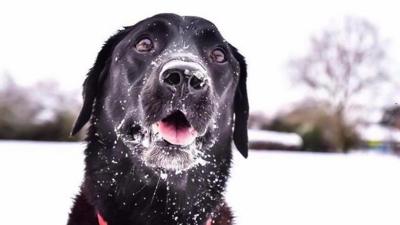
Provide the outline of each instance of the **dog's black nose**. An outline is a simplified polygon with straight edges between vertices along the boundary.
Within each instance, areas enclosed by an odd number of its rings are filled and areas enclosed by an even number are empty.
[[[193,92],[197,91],[202,90],[207,86],[207,77],[204,69],[192,66],[188,63],[183,63],[181,64],[177,64],[172,67],[165,68],[161,74],[160,80],[163,85],[172,88],[172,90],[176,90],[179,87],[186,85],[189,91],[189,92]]]

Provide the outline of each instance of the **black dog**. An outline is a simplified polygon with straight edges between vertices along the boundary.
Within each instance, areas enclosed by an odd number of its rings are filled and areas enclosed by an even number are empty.
[[[120,225],[161,225],[180,224],[184,225],[231,224],[232,218],[229,209],[223,201],[223,193],[228,176],[232,157],[231,148],[232,137],[236,146],[243,156],[247,157],[247,134],[248,104],[246,86],[246,66],[243,56],[221,36],[214,24],[204,19],[196,17],[183,17],[172,14],[160,14],[123,29],[109,39],[98,54],[97,58],[84,83],[84,104],[72,131],[75,135],[90,119],[90,125],[87,138],[85,178],[70,215],[68,225],[93,225],[97,224]]]

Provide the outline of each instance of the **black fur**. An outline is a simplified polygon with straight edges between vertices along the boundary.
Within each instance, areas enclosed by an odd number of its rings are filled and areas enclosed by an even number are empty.
[[[235,144],[237,148],[246,159],[248,155],[248,139],[247,126],[249,114],[249,105],[248,101],[246,84],[247,72],[247,66],[243,56],[238,52],[236,48],[230,45],[231,49],[233,49],[233,53],[235,57],[239,62],[240,66],[240,74],[239,83],[237,89],[235,93],[234,105],[235,119],[235,123],[233,139]]]
[[[97,225],[96,212],[103,216],[109,225],[155,225],[184,224],[203,225],[211,218],[214,224],[232,224],[232,216],[222,196],[229,173],[231,161],[231,145],[232,139],[243,156],[247,158],[247,132],[248,106],[246,86],[246,64],[242,55],[222,38],[217,29],[211,22],[197,17],[182,17],[172,14],[160,14],[121,30],[107,41],[100,52],[84,83],[84,103],[80,114],[72,130],[72,134],[77,133],[90,119],[90,125],[87,138],[85,178],[70,215],[68,225]],[[192,154],[187,147],[176,146],[163,141],[155,142],[151,132],[151,126],[178,111],[183,113],[190,125],[200,134],[193,145],[197,148],[196,154]],[[172,91],[160,81],[160,68],[172,59],[194,62],[204,66],[207,72],[207,84],[203,89],[191,92],[187,82]],[[151,52],[142,53],[135,50],[135,44],[144,37],[154,40],[154,48]],[[222,49],[226,56],[226,62],[216,63],[211,60],[210,53],[215,48]],[[152,159],[169,159],[165,163],[176,160],[183,169],[175,170],[159,162],[152,165]],[[147,136],[151,141],[151,151],[142,143]],[[192,79],[185,76],[181,79]]]

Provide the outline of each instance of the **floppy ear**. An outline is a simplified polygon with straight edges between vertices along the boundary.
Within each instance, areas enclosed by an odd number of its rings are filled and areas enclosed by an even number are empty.
[[[233,135],[233,139],[236,147],[243,156],[243,157],[247,158],[248,154],[248,133],[247,128],[249,113],[249,105],[248,101],[246,84],[247,72],[247,66],[244,57],[240,54],[236,48],[231,45],[230,46],[233,52],[234,57],[238,60],[240,68],[239,81],[235,94],[234,103],[234,111],[235,119]]]
[[[71,131],[71,135],[74,135],[81,130],[81,129],[89,120],[91,116],[94,104],[95,104],[97,95],[103,81],[108,72],[110,61],[114,48],[126,35],[130,31],[132,27],[125,27],[124,29],[119,31],[114,35],[107,40],[100,51],[93,66],[89,71],[85,80],[83,84],[83,98],[84,100],[82,108],[78,117]]]

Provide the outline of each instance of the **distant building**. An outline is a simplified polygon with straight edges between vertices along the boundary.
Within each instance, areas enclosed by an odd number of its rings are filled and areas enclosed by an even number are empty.
[[[400,106],[396,106],[390,107],[384,110],[384,112],[381,120],[380,123],[381,124],[385,126],[399,128],[400,130]]]

